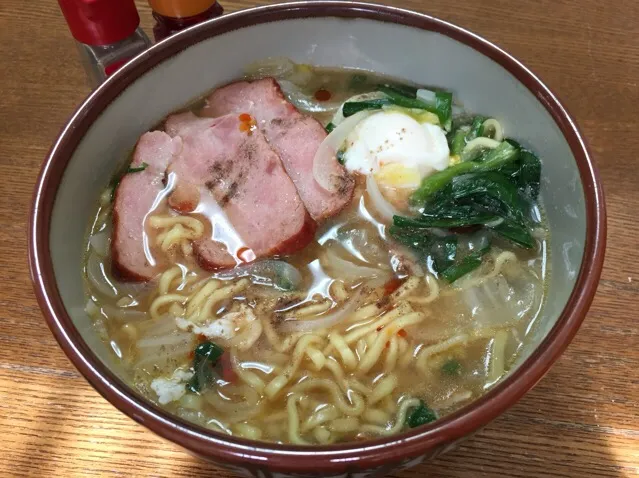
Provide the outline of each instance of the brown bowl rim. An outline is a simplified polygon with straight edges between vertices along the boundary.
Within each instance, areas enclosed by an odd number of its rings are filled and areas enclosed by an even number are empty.
[[[602,187],[598,173],[577,125],[557,98],[541,80],[516,59],[492,43],[469,31],[428,15],[389,6],[343,1],[314,1],[289,3],[253,8],[229,14],[191,28],[155,45],[129,63],[91,94],[77,110],[62,130],[44,162],[35,187],[29,227],[29,265],[35,293],[48,325],[59,344],[75,366],[101,395],[130,417],[160,435],[199,455],[236,466],[305,473],[332,472],[374,467],[418,457],[429,449],[448,444],[484,426],[516,402],[539,381],[572,340],[583,320],[594,297],[603,265],[606,237],[606,214]],[[512,374],[485,395],[462,409],[432,424],[391,437],[339,445],[306,447],[245,440],[216,433],[186,422],[165,412],[136,394],[110,372],[84,342],[64,308],[55,280],[48,242],[50,221],[55,197],[67,163],[89,127],[111,101],[145,72],[182,50],[207,38],[252,25],[275,21],[317,17],[361,18],[394,23],[442,34],[467,45],[498,63],[530,90],[554,119],[569,144],[578,166],[585,197],[586,219],[586,237],[581,268],[573,291],[557,322],[533,354]]]

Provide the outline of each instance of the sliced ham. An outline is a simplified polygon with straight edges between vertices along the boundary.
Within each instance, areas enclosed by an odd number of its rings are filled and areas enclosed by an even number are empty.
[[[241,260],[247,261],[276,254],[288,254],[300,250],[313,240],[315,227],[292,181],[286,173],[278,156],[269,145],[259,129],[250,130],[237,113],[214,118],[200,118],[189,112],[168,117],[164,126],[169,134],[182,138],[183,146],[181,152],[173,161],[167,171],[175,176],[175,188],[168,203],[179,210],[205,214],[213,225],[212,237],[194,243],[194,250],[202,267],[209,270],[233,267]]]
[[[142,171],[125,174],[122,178],[115,193],[113,209],[112,264],[114,275],[123,281],[148,281],[161,272],[163,264],[156,258],[147,257],[145,252],[144,235],[145,218],[154,208],[156,200],[164,187],[163,182],[165,171],[168,165],[182,149],[182,140],[178,137],[174,138],[163,132],[155,131],[143,134],[137,143],[130,168],[140,168],[146,163],[146,168]]]
[[[318,147],[327,135],[321,124],[311,117],[301,114],[284,96],[277,82],[272,77],[250,82],[236,82],[216,90],[207,98],[207,104],[202,111],[203,116],[217,117],[232,113],[238,114],[245,113],[251,114],[256,118],[259,129],[263,131],[269,143],[280,157],[303,202],[313,219],[319,222],[337,214],[351,201],[355,182],[342,165],[336,161],[331,165],[335,169],[330,174],[340,182],[336,192],[329,192],[316,182],[313,175],[313,160]]]

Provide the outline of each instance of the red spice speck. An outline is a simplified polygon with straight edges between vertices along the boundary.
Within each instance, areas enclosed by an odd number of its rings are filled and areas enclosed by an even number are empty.
[[[406,337],[408,335],[406,331],[404,329],[400,329],[397,333],[398,336],[402,337]]]
[[[390,341],[387,341],[385,345],[385,348],[389,348],[390,346]]]
[[[199,334],[197,337],[198,341],[200,342],[204,342],[208,340],[208,338],[203,334]]]
[[[322,88],[316,91],[314,96],[316,100],[322,102],[330,100],[332,96],[330,92],[327,90]]]
[[[239,115],[239,120],[243,122],[249,122],[252,120],[252,116],[250,114],[246,113],[243,113]]]
[[[378,333],[380,331],[385,327],[382,325],[380,326],[376,329]]]
[[[404,280],[397,278],[393,278],[388,281],[384,286],[384,291],[385,295],[389,295],[396,291],[402,284]]]
[[[194,359],[195,355],[195,351],[190,351],[188,355],[189,359]]]

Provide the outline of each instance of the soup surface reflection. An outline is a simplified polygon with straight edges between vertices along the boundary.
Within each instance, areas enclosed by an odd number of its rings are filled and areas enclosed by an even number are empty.
[[[518,136],[495,119],[465,112],[446,93],[405,85],[367,72],[296,65],[285,60],[272,60],[251,67],[247,79],[274,78],[290,103],[275,117],[266,97],[250,98],[250,108],[218,116],[218,105],[235,99],[225,87],[194,106],[157,129],[166,131],[141,138],[128,169],[103,193],[87,238],[85,271],[89,313],[96,329],[125,368],[130,384],[148,399],[184,419],[219,432],[254,439],[297,444],[325,444],[390,435],[437,420],[481,396],[508,373],[542,308],[547,277],[547,233],[538,200],[540,162],[533,153],[504,135]],[[222,176],[203,179],[226,166],[238,181]],[[218,163],[208,163],[202,148],[214,155],[226,148]],[[305,149],[313,147],[310,163],[300,166]],[[240,179],[263,167],[262,178]],[[142,161],[142,148],[149,144],[150,157]],[[173,147],[164,165],[158,159]],[[154,194],[146,202],[142,196],[153,188]],[[317,130],[316,119],[330,134]]]

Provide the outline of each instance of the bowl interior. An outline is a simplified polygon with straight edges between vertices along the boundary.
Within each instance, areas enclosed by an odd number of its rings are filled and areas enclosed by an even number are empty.
[[[285,20],[248,26],[201,41],[159,64],[128,87],[109,105],[89,128],[68,163],[56,196],[50,227],[50,248],[56,280],[64,305],[83,338],[97,354],[117,375],[122,376],[106,348],[97,337],[84,310],[86,300],[83,293],[82,265],[86,232],[97,205],[100,192],[106,187],[117,168],[125,161],[140,135],[154,126],[165,116],[216,86],[240,77],[247,63],[273,56],[287,57],[296,62],[327,66],[343,65],[390,75],[422,84],[444,87],[454,92],[467,110],[495,116],[506,127],[506,134],[535,149],[543,160],[542,198],[551,231],[549,266],[552,272],[544,311],[527,347],[520,356],[520,364],[543,339],[557,320],[573,289],[582,260],[586,233],[584,193],[575,159],[559,128],[547,110],[531,92],[499,64],[469,46],[438,33],[376,20],[327,17]]]

